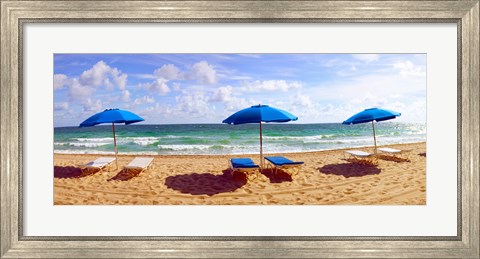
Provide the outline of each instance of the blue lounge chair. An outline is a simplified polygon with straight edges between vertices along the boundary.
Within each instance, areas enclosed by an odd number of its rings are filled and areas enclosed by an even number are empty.
[[[267,164],[267,169],[270,165],[274,170],[274,174],[276,174],[279,169],[287,172],[291,169],[297,169],[290,172],[293,175],[297,174],[301,165],[305,163],[303,162],[295,162],[286,158],[282,156],[270,156],[264,158],[269,162],[271,163]]]
[[[251,179],[254,175],[256,179],[260,167],[253,162],[252,159],[248,158],[232,158],[230,161],[230,167],[232,171],[232,175],[235,172],[241,172],[246,173],[248,178]]]

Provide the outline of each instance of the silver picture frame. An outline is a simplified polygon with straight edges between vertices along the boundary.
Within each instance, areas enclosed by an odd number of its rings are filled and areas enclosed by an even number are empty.
[[[1,147],[0,158],[1,174],[0,183],[1,199],[0,226],[1,234],[0,258],[232,258],[421,258],[480,258],[479,223],[480,219],[479,210],[480,105],[479,64],[479,1],[300,1],[296,0],[278,1],[83,1],[1,1],[0,89],[1,93],[0,106]],[[32,23],[265,23],[456,23],[458,31],[458,112],[458,158],[458,212],[457,235],[445,237],[412,236],[400,237],[383,236],[366,237],[317,237],[313,236],[293,237],[268,236],[258,237],[231,236],[227,237],[174,237],[170,236],[144,237],[71,236],[67,237],[23,236],[23,201],[22,197],[23,143],[22,87],[23,77],[23,26]]]

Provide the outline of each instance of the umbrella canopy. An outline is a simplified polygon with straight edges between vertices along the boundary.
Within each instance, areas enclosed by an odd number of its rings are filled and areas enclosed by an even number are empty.
[[[377,151],[374,121],[375,122],[383,121],[387,120],[394,119],[399,116],[401,116],[401,113],[385,109],[375,108],[368,108],[370,109],[365,109],[365,110],[354,115],[348,119],[343,122],[343,124],[356,124],[363,123],[372,122],[372,129],[374,138],[375,154]]]
[[[233,114],[223,121],[223,123],[234,124],[259,123],[260,129],[260,164],[263,169],[263,165],[262,136],[262,122],[283,122],[294,121],[299,118],[285,111],[266,105],[257,105],[239,111]]]
[[[223,121],[223,123],[232,124],[258,123],[263,122],[283,122],[294,121],[299,118],[285,111],[266,105],[257,105],[239,111],[233,114]]]
[[[99,124],[108,123],[112,123],[112,128],[114,140],[114,149],[115,151],[116,165],[118,169],[117,151],[115,129],[115,123],[123,123],[126,125],[142,121],[144,121],[144,119],[133,113],[128,111],[117,109],[106,109],[104,111],[91,116],[80,124],[79,127],[87,127],[94,126]]]
[[[117,109],[107,109],[102,112],[93,115],[81,123],[79,127],[86,127],[93,126],[104,123],[125,123],[126,125],[131,124],[137,122],[144,121],[144,119],[133,113],[128,111]]]

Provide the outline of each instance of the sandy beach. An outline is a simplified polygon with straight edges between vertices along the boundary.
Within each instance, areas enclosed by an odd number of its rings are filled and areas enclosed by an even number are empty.
[[[139,205],[206,205],[210,204],[219,205],[332,205],[336,204],[353,205],[371,204],[376,205],[426,205],[426,143],[414,143],[384,146],[405,151],[396,157],[381,156],[373,162],[377,165],[354,162],[345,154],[344,150],[338,150],[298,153],[284,153],[280,154],[292,160],[306,162],[300,168],[299,173],[293,176],[280,170],[275,176],[271,170],[264,170],[254,179],[249,179],[242,173],[231,174],[228,162],[231,157],[251,157],[258,165],[259,155],[185,155],[164,155],[152,156],[154,160],[150,168],[140,174],[122,169],[136,156],[130,155],[119,155],[119,168],[115,170],[115,163],[106,170],[98,172],[94,170],[81,170],[79,166],[100,157],[99,155],[54,154],[54,205],[108,205],[112,204]],[[357,149],[372,152],[373,147]]]

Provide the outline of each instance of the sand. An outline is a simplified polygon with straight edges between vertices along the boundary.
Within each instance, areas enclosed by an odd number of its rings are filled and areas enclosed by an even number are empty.
[[[238,156],[222,155],[188,156],[184,155],[156,155],[150,168],[140,173],[122,168],[136,156],[126,155],[119,155],[119,169],[115,169],[115,162],[109,169],[102,171],[80,169],[79,165],[86,164],[101,155],[86,155],[54,154],[54,205],[112,205],[116,204],[137,205],[206,205],[210,204],[221,205],[233,204],[238,205],[332,205],[336,204],[353,205],[426,205],[426,142],[385,146],[405,151],[396,157],[383,156],[373,161],[374,165],[350,160],[343,150],[296,153],[283,153],[274,155],[282,155],[292,160],[306,162],[300,168],[298,174],[292,176],[288,173],[281,171],[274,175],[272,170],[265,170],[254,179],[248,179],[244,173],[231,173],[228,162],[230,157],[249,157],[259,164],[259,155]],[[358,149],[373,152],[373,147]]]

